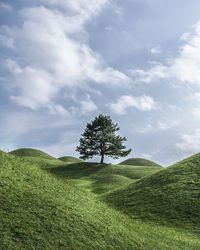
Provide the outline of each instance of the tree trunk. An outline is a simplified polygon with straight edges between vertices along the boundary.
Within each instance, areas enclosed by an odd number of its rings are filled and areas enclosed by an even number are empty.
[[[104,158],[104,154],[101,155],[101,159],[100,163],[103,164]]]

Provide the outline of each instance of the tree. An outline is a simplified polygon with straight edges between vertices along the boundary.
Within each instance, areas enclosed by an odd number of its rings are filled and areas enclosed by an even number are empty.
[[[126,139],[125,137],[121,137],[115,133],[120,129],[117,124],[114,124],[109,116],[106,116],[100,115],[94,119],[91,123],[87,123],[84,133],[82,134],[82,138],[80,138],[80,145],[75,149],[80,153],[81,157],[80,158],[84,160],[87,159],[91,158],[96,155],[97,155],[101,156],[101,160],[100,163],[103,163],[104,159],[104,156],[109,156],[115,159],[117,159],[120,157],[124,157],[128,155],[131,151],[131,149],[127,150],[123,150],[126,148],[122,143],[127,140]]]

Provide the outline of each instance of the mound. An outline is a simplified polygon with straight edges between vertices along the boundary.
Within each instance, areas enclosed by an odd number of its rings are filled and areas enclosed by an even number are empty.
[[[72,184],[54,176],[36,166],[30,164],[30,162],[11,155],[3,154],[0,157],[0,202],[0,249],[40,249],[44,250],[51,249],[144,249],[188,249],[195,250],[200,248],[199,237],[187,232],[182,232],[171,229],[134,220],[114,210],[98,200],[96,196],[84,191]]]
[[[138,167],[138,166],[123,165],[101,164],[97,163],[81,162],[69,164],[62,166],[49,169],[53,174],[57,175],[62,178],[77,180],[76,183],[83,185],[83,180],[86,185],[85,187],[93,192],[98,194],[110,191],[123,186],[124,185],[139,179],[143,177],[154,173],[158,171],[158,167],[142,166]]]
[[[69,156],[66,156],[58,158],[60,160],[66,162],[84,162],[82,160],[75,157]]]
[[[153,220],[169,222],[177,225],[185,223],[195,225],[199,227],[200,225],[200,155],[199,154],[173,165],[150,176],[141,179],[125,187],[109,193],[104,196],[103,199],[110,204],[127,213],[131,216],[136,216],[145,219],[153,219]]]
[[[160,165],[156,163],[149,160],[144,159],[140,158],[132,158],[128,159],[118,164],[121,165],[126,165],[141,166],[154,166],[161,167]]]
[[[19,149],[9,152],[9,154],[16,155],[16,156],[20,156],[25,157],[23,156],[34,157],[41,158],[50,160],[54,160],[57,159],[53,157],[42,151],[36,149],[28,148],[23,148]]]

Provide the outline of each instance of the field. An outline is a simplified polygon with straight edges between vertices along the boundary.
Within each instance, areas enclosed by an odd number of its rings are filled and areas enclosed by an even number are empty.
[[[0,151],[0,249],[148,249],[200,249],[199,230],[199,203],[200,199],[199,192],[199,154],[168,168],[164,169],[160,166],[155,164],[145,166],[100,164],[83,162],[69,157],[60,160],[31,149],[24,149],[17,152],[5,153]],[[166,194],[172,207],[169,214],[170,204],[165,203]]]

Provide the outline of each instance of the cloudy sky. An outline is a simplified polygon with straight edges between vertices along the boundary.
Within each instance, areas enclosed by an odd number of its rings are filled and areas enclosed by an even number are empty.
[[[65,155],[79,156],[75,149],[86,124],[99,114],[109,115],[120,127],[120,134],[127,137],[127,147],[133,148],[130,157],[144,157],[155,161],[166,166],[192,154],[200,151],[200,0],[194,0],[122,0],[0,0],[0,124],[0,148],[4,150],[11,150],[22,147],[31,147],[39,149],[57,157]],[[116,162],[108,157],[106,162]]]

